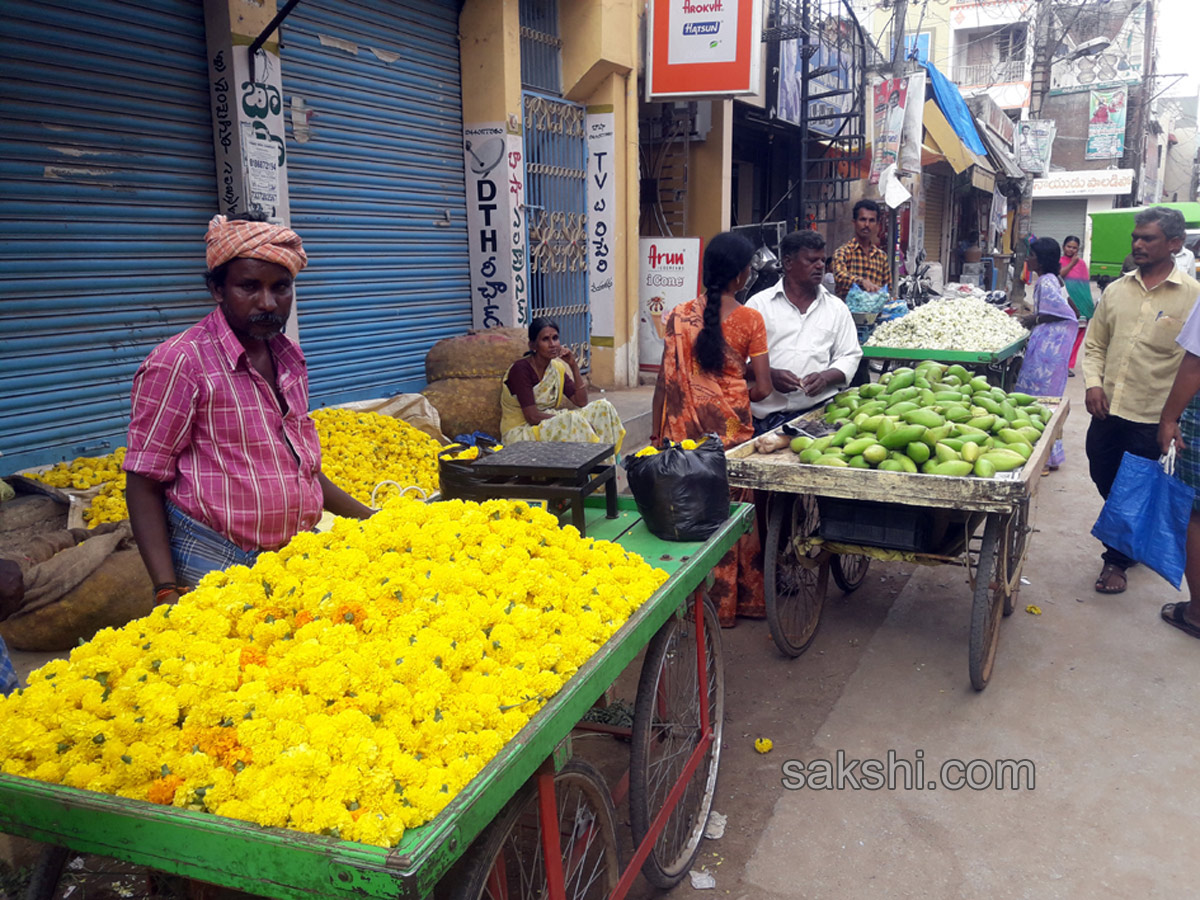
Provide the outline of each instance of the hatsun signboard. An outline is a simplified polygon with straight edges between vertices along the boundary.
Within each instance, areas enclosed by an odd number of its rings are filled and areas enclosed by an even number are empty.
[[[759,88],[761,57],[761,3],[757,0],[649,0],[646,91],[648,100],[697,96],[741,96],[755,94]]]

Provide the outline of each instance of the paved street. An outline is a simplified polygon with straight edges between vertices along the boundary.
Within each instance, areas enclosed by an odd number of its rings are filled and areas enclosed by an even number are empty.
[[[731,819],[726,838],[705,844],[700,861],[716,873],[717,895],[758,900],[780,897],[1179,897],[1192,895],[1200,864],[1190,857],[1200,803],[1189,701],[1200,674],[1200,643],[1159,621],[1159,606],[1179,595],[1148,570],[1133,570],[1126,594],[1105,598],[1091,588],[1099,568],[1098,545],[1088,533],[1102,504],[1087,475],[1083,444],[1087,423],[1081,377],[1069,381],[1068,464],[1039,484],[1030,556],[1017,612],[1003,624],[993,680],[983,694],[971,690],[967,670],[968,599],[962,571],[950,568],[874,567],[859,594],[844,600],[831,593],[820,634],[806,657],[784,661],[767,642],[765,623],[746,622],[725,635],[731,677],[727,742],[716,808]],[[851,759],[923,756],[927,782],[946,760],[1030,759],[1037,767],[1034,790],[783,790],[780,769],[786,760],[834,759],[840,749]],[[762,757],[750,745],[759,734],[773,738],[776,749]],[[1023,611],[1031,603],[1042,608],[1040,617]],[[672,896],[693,894],[686,881]]]

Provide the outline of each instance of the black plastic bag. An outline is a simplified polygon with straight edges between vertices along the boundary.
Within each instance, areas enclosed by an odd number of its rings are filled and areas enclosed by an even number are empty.
[[[724,448],[717,435],[707,435],[693,451],[670,443],[654,455],[628,457],[624,462],[630,488],[642,518],[650,532],[660,539],[674,541],[704,541],[716,532],[729,516],[730,497]]]

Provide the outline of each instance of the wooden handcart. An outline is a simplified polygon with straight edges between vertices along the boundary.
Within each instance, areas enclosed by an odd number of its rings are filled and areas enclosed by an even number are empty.
[[[969,645],[969,676],[975,690],[984,690],[993,671],[1001,618],[1014,610],[1031,530],[1030,505],[1055,440],[1060,438],[1070,408],[1066,399],[1043,400],[1054,412],[1028,461],[1018,471],[989,479],[932,475],[805,465],[787,448],[763,456],[750,441],[728,452],[729,483],[767,493],[764,545],[765,600],[772,638],[783,653],[797,657],[811,645],[819,625],[831,573],[842,591],[854,591],[863,581],[871,558],[897,559],[920,564],[954,564],[967,568],[972,597]],[[879,528],[887,525],[888,509],[915,508],[931,512],[937,522],[935,546],[907,552],[897,551],[878,540]],[[824,498],[887,506],[870,508],[868,534],[827,541],[821,535],[820,501]],[[795,423],[803,427],[805,420],[820,421],[814,412]]]
[[[580,900],[625,897],[641,871],[657,888],[671,887],[685,876],[698,850],[713,800],[720,757],[724,700],[723,654],[715,610],[704,597],[708,573],[750,526],[753,507],[736,503],[721,530],[703,543],[667,543],[650,535],[630,499],[620,499],[616,518],[608,519],[605,500],[589,497],[586,508],[589,537],[616,541],[671,576],[432,822],[405,833],[398,847],[387,849],[285,830],[10,776],[0,776],[0,831],[52,844],[30,893],[48,896],[66,855],[60,848],[112,857],[206,882],[273,898],[482,898]],[[635,854],[621,867],[612,794],[596,769],[570,755],[570,738],[586,712],[642,650],[646,649],[635,705],[629,772],[617,792],[628,791]]]

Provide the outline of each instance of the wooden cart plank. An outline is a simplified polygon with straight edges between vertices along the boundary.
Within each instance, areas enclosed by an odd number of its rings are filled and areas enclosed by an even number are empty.
[[[808,465],[800,462],[798,456],[787,448],[765,455],[757,453],[752,440],[730,450],[726,457],[730,484],[736,487],[917,506],[1006,513],[1035,492],[1040,474],[1056,439],[1060,438],[1070,407],[1067,399],[1042,401],[1045,405],[1056,407],[1030,458],[1013,479],[942,476]]]
[[[438,880],[562,740],[672,614],[700,586],[716,563],[751,526],[753,506],[734,503],[730,518],[715,535],[703,543],[669,543],[652,537],[641,522],[631,498],[620,498],[618,519],[606,519],[603,499],[590,498],[588,513],[593,536],[615,540],[672,576],[578,672],[430,824],[406,832],[398,848],[385,849],[281,829],[262,828],[245,822],[0,774],[0,831],[124,860],[193,878],[283,900],[330,896],[400,900],[429,897]]]

